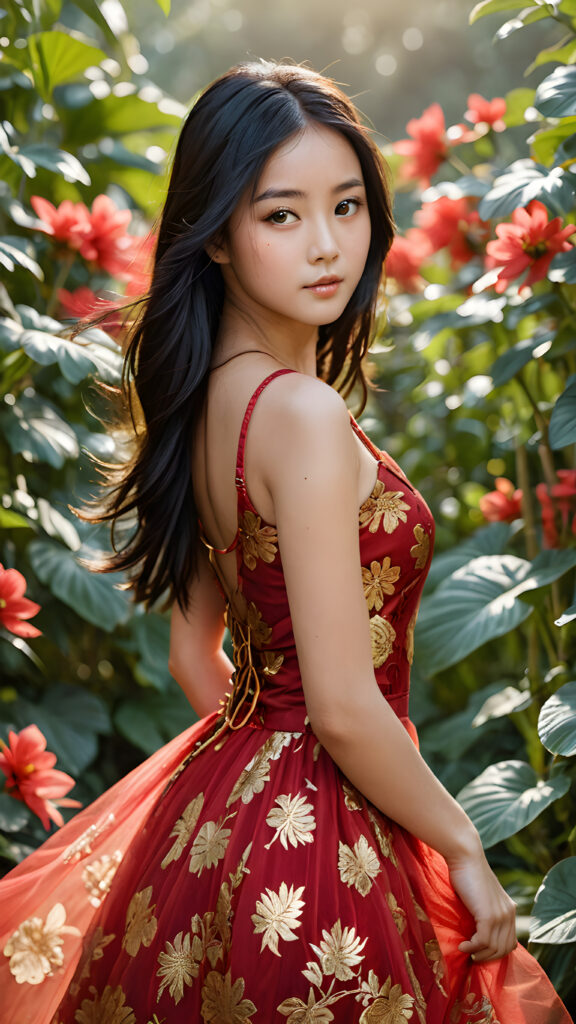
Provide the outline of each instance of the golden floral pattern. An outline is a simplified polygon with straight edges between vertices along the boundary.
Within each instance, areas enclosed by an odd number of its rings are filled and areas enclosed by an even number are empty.
[[[148,948],[153,941],[159,923],[154,915],[155,905],[149,906],[153,891],[153,886],[149,886],[133,895],[127,909],[126,920],[126,928],[122,944],[128,955],[134,957],[138,954],[141,944]]]
[[[177,934],[172,942],[166,942],[165,951],[158,953],[159,968],[156,975],[163,979],[158,990],[157,1001],[167,987],[169,994],[177,1005],[184,996],[184,986],[191,986],[194,978],[198,978],[199,968],[203,953],[202,943],[197,935],[192,936],[188,933],[184,934],[182,931]]]
[[[80,935],[80,931],[74,926],[66,925],[66,911],[62,903],[56,903],[50,910],[45,920],[39,917],[33,916],[24,921],[12,935],[4,947],[4,955],[9,958],[9,968],[17,983],[22,984],[38,985],[54,973],[52,967],[61,967],[64,961],[63,944],[65,934]]]
[[[398,864],[393,846],[392,837],[389,831],[386,831],[377,818],[373,811],[369,810],[369,817],[381,854],[386,858],[390,859],[391,863],[397,868]]]
[[[351,811],[361,810],[364,805],[364,799],[360,793],[347,778],[344,778],[342,782],[342,787],[344,795],[345,806]]]
[[[298,734],[286,732],[274,732],[254,756],[243,770],[233,788],[227,801],[227,808],[240,797],[243,804],[248,804],[255,795],[262,792],[266,784],[270,779],[270,762],[279,758],[282,751]]]
[[[310,943],[320,962],[323,974],[328,976],[334,975],[336,979],[343,981],[351,980],[355,975],[352,968],[357,966],[365,957],[362,953],[368,939],[363,940],[357,935],[354,927],[342,927],[340,920],[336,920],[330,932],[323,930],[322,939],[319,946]]]
[[[109,891],[115,874],[122,859],[122,851],[116,851],[110,855],[105,854],[100,858],[86,865],[82,874],[84,885],[89,895],[89,901],[92,906],[96,907],[100,906],[104,898]]]
[[[202,808],[204,800],[204,796],[201,792],[187,805],[182,814],[177,820],[170,834],[170,838],[176,837],[175,841],[170,849],[161,862],[161,868],[164,869],[171,863],[178,860],[182,854],[196,827]]]
[[[407,972],[414,994],[414,1008],[418,1017],[420,1024],[427,1024],[427,1004],[421,987],[413,967],[410,957],[415,954],[413,950],[404,950],[404,956]]]
[[[284,849],[288,849],[288,842],[295,848],[299,843],[304,844],[313,842],[313,832],[316,827],[316,823],[313,813],[313,805],[307,802],[306,797],[288,794],[276,797],[275,802],[278,806],[271,809],[266,819],[268,825],[276,830],[273,839],[264,846],[267,850],[278,837]]]
[[[362,579],[365,599],[369,610],[374,609],[378,611],[384,606],[384,595],[392,595],[394,591],[394,586],[400,575],[401,570],[399,566],[392,566],[390,557],[385,556],[380,564],[376,559],[372,561],[369,568],[362,567]]]
[[[410,548],[410,554],[415,560],[415,569],[424,569],[428,560],[430,545],[430,538],[421,524],[417,524],[413,529],[413,533],[417,543]]]
[[[216,865],[224,856],[232,830],[223,827],[228,818],[217,821],[208,821],[203,824],[198,833],[191,848],[189,870],[199,876],[205,868],[210,868]]]
[[[65,850],[62,858],[65,863],[78,861],[83,857],[89,855],[93,852],[93,847],[96,841],[105,830],[114,824],[115,818],[114,814],[110,813],[104,821],[92,824],[71,844]]]
[[[402,501],[404,491],[387,491],[384,482],[378,479],[371,496],[361,506],[359,512],[360,527],[368,526],[370,533],[376,533],[381,523],[385,532],[391,534],[397,527],[400,521],[407,522],[406,512],[411,508],[406,502]]]
[[[254,602],[250,602],[246,612],[246,625],[249,627],[251,639],[255,647],[260,648],[270,640],[272,633],[272,629],[263,619],[262,614],[258,609]]]
[[[384,616],[377,614],[370,619],[370,631],[373,663],[375,668],[381,667],[387,659],[392,651],[396,637],[396,633],[394,629]]]
[[[255,570],[259,558],[266,563],[273,563],[277,551],[277,530],[272,526],[261,526],[261,517],[256,515],[250,510],[246,510],[241,517],[239,529],[244,563],[248,569]]]
[[[76,995],[80,989],[80,982],[84,979],[89,977],[92,963],[103,958],[105,948],[115,939],[115,935],[111,934],[105,935],[102,927],[99,924],[85,942],[80,960],[75,975],[75,979],[70,988],[71,994]]]
[[[386,895],[386,901],[394,920],[396,926],[400,935],[402,934],[405,929],[407,916],[406,911],[400,907],[393,893],[389,891]]]
[[[218,972],[211,971],[208,975],[202,990],[202,1019],[205,1024],[245,1024],[256,1012],[256,1007],[252,1001],[243,997],[245,988],[245,979],[239,978],[232,982],[230,970],[224,977]]]
[[[425,942],[425,947],[426,955],[431,964],[436,982],[441,992],[445,995],[447,994],[442,984],[442,980],[444,976],[445,970],[444,962],[438,940],[434,938]]]
[[[106,986],[100,997],[95,987],[91,986],[89,990],[92,995],[92,999],[84,999],[79,1010],[77,1010],[74,1018],[77,1024],[136,1024],[136,1018],[132,1009],[126,1005],[126,997],[121,985],[116,987]]]
[[[261,658],[262,670],[265,675],[270,676],[276,675],[280,669],[284,661],[284,654],[280,652],[264,651],[261,654]]]
[[[317,1000],[312,989],[310,989],[308,999],[305,1004],[299,997],[291,997],[283,1001],[277,1008],[278,1012],[287,1017],[287,1024],[327,1024],[334,1020],[334,1016],[326,1004],[324,999]]]
[[[406,628],[405,641],[405,646],[406,656],[409,664],[412,665],[414,656],[414,633],[418,612],[418,608],[416,608],[413,613]]]
[[[278,942],[280,938],[286,941],[296,941],[297,935],[293,933],[301,924],[300,918],[305,902],[301,898],[304,891],[304,886],[296,888],[292,885],[288,887],[286,883],[282,882],[277,893],[267,888],[256,904],[256,913],[252,915],[252,920],[255,934],[263,933],[261,944],[261,951],[268,947],[276,956],[280,956]]]
[[[341,880],[350,887],[354,886],[361,896],[366,896],[372,887],[373,881],[380,871],[380,864],[376,852],[369,844],[364,836],[361,836],[352,849],[341,841],[339,843],[338,868]]]
[[[400,984],[392,985],[390,976],[379,991],[376,999],[361,1015],[359,1024],[406,1024],[413,1014],[414,997],[403,993]]]

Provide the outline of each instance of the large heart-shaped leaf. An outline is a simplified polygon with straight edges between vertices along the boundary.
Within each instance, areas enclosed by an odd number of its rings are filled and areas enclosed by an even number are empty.
[[[55,408],[46,400],[33,395],[20,395],[15,405],[6,407],[0,415],[1,428],[13,452],[26,454],[30,461],[41,461],[60,469],[67,458],[76,458],[80,452],[75,432],[70,425],[63,420]]]
[[[152,684],[157,690],[166,691],[173,683],[168,668],[170,629],[170,621],[159,614],[149,613],[135,616],[131,623],[132,631],[140,658],[137,668],[137,676],[148,683]]]
[[[559,449],[571,444],[576,440],[576,377],[571,382],[556,402],[550,419],[549,432],[549,442],[552,449]]]
[[[509,760],[490,765],[484,772],[460,791],[457,798],[477,828],[485,848],[513,835],[534,820],[547,807],[557,799],[566,794],[570,787],[570,778],[561,774],[547,781],[538,779],[530,764],[517,760]]]
[[[11,273],[18,266],[30,271],[38,280],[44,280],[44,274],[40,266],[31,254],[33,248],[29,240],[16,236],[3,236],[0,240],[0,263]]]
[[[572,66],[554,68],[553,72],[542,81],[536,91],[534,105],[538,111],[548,118],[558,118],[576,116],[576,67]]]
[[[532,925],[530,931],[530,940],[536,942],[562,944],[576,941],[576,857],[568,857],[553,866],[544,879],[536,895],[532,913]]]
[[[33,164],[54,172],[62,176],[67,181],[73,182],[78,181],[87,186],[91,184],[91,180],[89,174],[77,158],[67,151],[61,150],[44,143],[39,143],[33,145],[23,146],[20,150],[20,154],[31,160]]]
[[[428,671],[435,672],[452,665],[488,641],[509,632],[532,614],[529,605],[519,598],[553,582],[576,564],[576,550],[549,550],[541,552],[532,563],[511,555],[485,555],[473,559],[444,580],[433,593],[423,599],[416,625],[416,640],[418,655],[426,664]]]
[[[576,754],[576,681],[571,681],[563,686],[545,702],[540,712],[538,723],[538,733],[543,744],[550,752],[564,756],[571,756]]]
[[[120,704],[114,716],[114,723],[119,732],[134,745],[149,755],[154,752],[193,723],[197,717],[182,691],[174,691],[170,693],[144,692],[135,700],[127,700]]]
[[[473,559],[482,555],[496,555],[504,552],[511,536],[511,524],[497,521],[481,528],[463,542],[445,552],[438,553],[434,555],[427,578],[427,586],[436,586],[458,569],[467,564]]]
[[[75,554],[57,543],[37,540],[30,543],[28,550],[32,567],[41,581],[46,584],[52,593],[70,607],[82,618],[110,632],[129,618],[130,608],[126,592],[116,589],[114,584],[121,581],[118,574],[98,575],[80,565]],[[87,557],[90,551],[81,549],[80,554]]]
[[[478,211],[481,218],[487,220],[492,218],[501,219],[506,217],[519,207],[525,207],[533,199],[540,200],[554,215],[562,215],[573,208],[575,198],[576,176],[558,167],[550,169],[529,159],[521,159],[516,161],[499,177],[495,180],[493,188],[486,194],[479,204]]]
[[[513,555],[483,555],[473,559],[442,582],[433,594],[423,599],[416,624],[416,642],[419,657],[431,672],[436,672],[458,662],[483,644],[514,629],[531,614],[531,608],[516,599],[518,585],[522,583],[530,571],[530,563]]]
[[[106,57],[106,53],[100,49],[89,45],[65,32],[53,30],[33,34],[28,37],[28,46],[35,83],[44,101],[51,101],[53,89],[58,85],[75,79],[88,67],[100,64]]]
[[[510,380],[525,365],[533,358],[536,352],[539,358],[551,347],[554,336],[554,332],[547,332],[540,336],[523,339],[498,357],[491,369],[491,374],[494,388],[499,387]]]

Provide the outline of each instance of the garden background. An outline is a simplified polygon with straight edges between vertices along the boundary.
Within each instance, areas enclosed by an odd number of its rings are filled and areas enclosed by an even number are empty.
[[[5,870],[39,844],[71,783],[54,773],[39,733],[21,731],[35,723],[62,770],[77,780],[71,796],[84,805],[193,720],[191,709],[167,671],[168,617],[133,606],[115,578],[90,574],[78,559],[108,544],[106,532],[78,521],[70,510],[95,490],[91,453],[111,461],[126,457],[126,438],[105,432],[97,416],[106,410],[93,378],[117,384],[121,363],[117,315],[71,339],[73,319],[145,292],[150,238],[179,124],[197,90],[235,61],[257,56],[306,60],[340,80],[370,120],[394,175],[399,234],[387,264],[387,281],[371,364],[375,385],[363,422],[370,434],[396,458],[426,497],[437,521],[436,550],[416,629],[411,710],[427,760],[476,821],[494,868],[519,905],[519,929],[573,1011],[576,1003],[576,295],[576,0],[486,0],[475,7],[460,0],[391,4],[249,0],[151,0],[10,0],[0,15],[0,737],[7,743],[0,761],[7,785],[0,795],[0,857]]]

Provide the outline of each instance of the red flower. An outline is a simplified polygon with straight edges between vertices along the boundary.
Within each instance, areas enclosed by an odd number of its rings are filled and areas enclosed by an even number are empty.
[[[549,222],[547,208],[537,200],[533,200],[524,208],[516,209],[512,215],[512,223],[498,224],[495,229],[498,238],[488,243],[486,265],[489,269],[499,267],[500,271],[494,287],[497,292],[501,293],[527,269],[529,270],[523,286],[528,286],[546,277],[551,261],[556,254],[571,249],[572,245],[566,239],[576,231],[576,225],[570,224],[561,229],[561,218],[557,217]]]
[[[411,119],[406,126],[407,133],[413,138],[401,140],[393,144],[394,151],[407,157],[400,167],[399,178],[402,182],[417,179],[422,188],[429,187],[431,178],[448,156],[450,147],[474,140],[479,136],[466,125],[456,125],[446,130],[444,113],[439,103],[434,103],[425,110],[420,118]]]
[[[557,470],[558,483],[549,487],[545,483],[541,483],[536,486],[536,494],[541,504],[544,545],[548,548],[555,548],[561,546],[561,537],[558,528],[558,518],[561,525],[562,532],[569,530],[576,536],[576,470]]]
[[[490,522],[506,521],[510,522],[522,516],[521,504],[522,490],[514,488],[514,484],[506,478],[500,477],[495,479],[496,490],[483,495],[480,499],[479,504],[480,509],[485,519]]]
[[[430,179],[447,157],[448,147],[444,114],[440,104],[436,102],[426,108],[421,117],[409,120],[406,127],[407,133],[413,138],[399,141],[393,144],[393,150],[409,158],[402,165],[400,171],[400,180],[418,179],[422,188],[430,186]]]
[[[40,605],[24,597],[27,583],[24,576],[17,569],[5,569],[0,562],[0,624],[14,634],[24,638],[33,638],[41,635],[41,631],[34,626],[25,621],[40,612]]]
[[[81,320],[99,316],[110,309],[110,315],[98,325],[103,329],[113,335],[117,334],[121,324],[119,316],[115,314],[119,303],[99,297],[87,286],[82,286],[71,292],[61,288],[58,292],[58,297],[60,304],[60,316],[65,317],[70,317]]]
[[[431,245],[425,233],[415,228],[408,230],[404,236],[397,235],[394,240],[385,262],[385,272],[387,277],[395,280],[400,289],[410,292],[420,291],[426,283],[419,273],[420,267],[431,251]]]
[[[474,258],[482,248],[488,234],[489,225],[481,220],[476,210],[471,209],[469,201],[465,198],[453,199],[442,197],[424,205],[414,216],[414,220],[429,238],[432,252],[448,246],[451,255],[453,268],[467,262]]]
[[[468,96],[468,108],[463,116],[473,124],[484,124],[488,125],[498,132],[505,130],[506,126],[502,119],[506,112],[507,105],[505,98],[496,98],[491,101],[485,99],[479,94],[474,93]]]
[[[50,819],[60,827],[64,822],[57,806],[77,807],[82,806],[78,801],[62,797],[76,784],[73,778],[61,771],[52,769],[57,759],[55,754],[46,751],[46,739],[36,724],[25,727],[20,733],[9,732],[9,746],[0,741],[0,769],[7,778],[6,787],[13,797],[25,803],[40,819],[46,829],[50,829]]]
[[[134,237],[126,233],[126,228],[132,217],[130,210],[120,210],[108,196],[101,194],[94,199],[89,217],[89,230],[80,247],[80,253],[88,262],[93,262],[113,276],[123,277],[134,254]]]
[[[90,230],[89,211],[83,203],[74,203],[65,199],[57,208],[47,200],[39,196],[31,196],[31,205],[43,224],[39,229],[52,236],[54,240],[64,242],[71,248],[76,250],[80,248],[83,239]]]

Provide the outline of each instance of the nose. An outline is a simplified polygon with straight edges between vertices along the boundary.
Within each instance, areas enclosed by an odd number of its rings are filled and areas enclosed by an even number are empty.
[[[315,222],[312,227],[309,242],[309,261],[314,264],[321,262],[332,263],[341,253],[331,225],[323,218]]]

